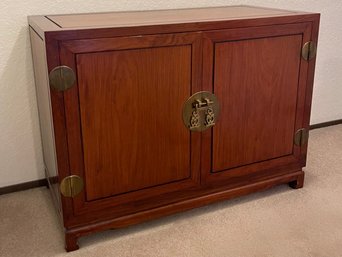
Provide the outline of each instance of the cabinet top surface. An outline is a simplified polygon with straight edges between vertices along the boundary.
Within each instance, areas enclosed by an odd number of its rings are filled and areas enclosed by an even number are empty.
[[[118,12],[96,13],[75,14],[61,15],[47,15],[45,17],[57,25],[60,29],[80,28],[113,27],[125,27],[151,25],[174,24],[212,21],[231,20],[257,18],[298,15],[307,13],[293,11],[247,6],[230,6],[228,7],[214,7],[204,8],[184,9],[164,10],[142,11]]]

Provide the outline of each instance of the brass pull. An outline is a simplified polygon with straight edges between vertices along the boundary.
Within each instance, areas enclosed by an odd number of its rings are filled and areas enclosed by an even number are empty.
[[[200,126],[200,117],[197,110],[195,110],[194,112],[193,110],[190,120],[190,129],[192,129],[199,128]]]
[[[205,120],[205,126],[208,127],[215,125],[214,119],[215,121],[215,116],[212,108],[208,108],[206,113]]]
[[[201,91],[196,93],[189,98],[185,103],[183,109],[183,121],[185,126],[192,131],[203,131],[215,125],[218,116],[219,110],[219,105],[216,96],[210,92],[205,91]]]

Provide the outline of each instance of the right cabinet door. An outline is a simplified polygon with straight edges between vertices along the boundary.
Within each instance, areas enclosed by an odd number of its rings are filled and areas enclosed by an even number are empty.
[[[220,102],[220,116],[214,127],[210,130],[202,133],[202,156],[204,156],[202,166],[202,179],[211,180],[256,175],[262,171],[270,173],[285,167],[299,170],[303,165],[302,155],[300,147],[294,144],[295,132],[304,126],[303,121],[307,83],[308,62],[301,57],[303,44],[311,38],[311,23],[306,23],[216,31],[205,33],[204,45],[203,88],[214,93]]]

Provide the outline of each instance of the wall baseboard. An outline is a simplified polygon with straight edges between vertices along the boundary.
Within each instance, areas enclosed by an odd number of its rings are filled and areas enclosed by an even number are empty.
[[[13,185],[0,188],[0,195],[5,194],[21,191],[37,187],[46,186],[48,186],[48,183],[46,179],[39,179],[41,180],[37,180]],[[316,124],[312,125],[310,125],[310,130],[321,128],[322,128],[335,125],[342,124],[342,119],[340,119],[338,120],[330,121]]]
[[[21,191],[29,189],[43,186],[47,186],[48,184],[46,179],[41,179],[39,180],[38,180],[22,183],[8,186],[0,188],[0,195],[5,194]]]
[[[340,120],[336,120],[325,122],[312,125],[310,125],[310,130],[321,128],[322,128],[335,125],[342,124],[342,119],[338,119]]]

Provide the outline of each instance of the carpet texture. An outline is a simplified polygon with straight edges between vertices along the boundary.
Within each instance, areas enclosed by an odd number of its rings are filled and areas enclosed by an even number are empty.
[[[123,229],[112,230],[81,238],[79,242],[80,250],[69,253],[64,252],[64,238],[47,189],[39,188],[0,196],[0,256],[34,256],[53,256],[86,257],[90,256],[141,257],[170,256],[185,257],[189,256],[200,257],[303,257],[307,256],[318,257],[342,257],[342,125],[311,131],[310,135],[308,161],[304,189],[294,190],[285,185],[276,187],[268,191],[214,204],[179,214]]]

